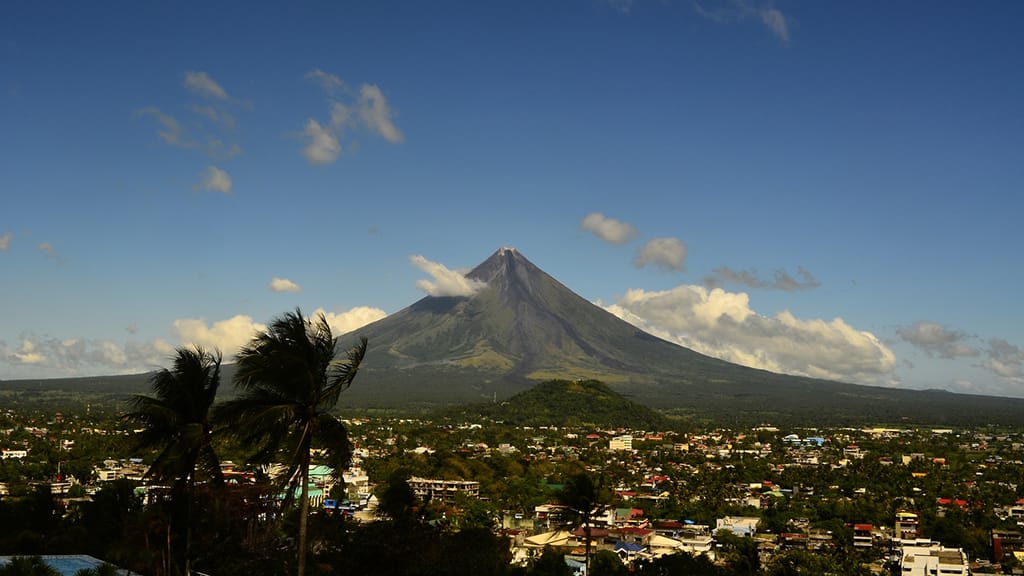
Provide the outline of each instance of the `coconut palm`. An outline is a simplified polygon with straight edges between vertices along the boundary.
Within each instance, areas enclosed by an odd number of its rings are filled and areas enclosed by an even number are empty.
[[[602,500],[601,487],[595,484],[590,475],[585,472],[580,472],[568,477],[562,489],[555,495],[559,502],[568,507],[579,520],[582,526],[585,540],[585,559],[586,573],[590,575],[591,545],[591,532],[593,515],[602,509]]]
[[[197,346],[193,348],[177,348],[171,369],[161,369],[151,377],[150,382],[154,396],[135,396],[130,401],[131,410],[124,418],[142,427],[134,436],[140,448],[158,448],[159,452],[146,474],[151,479],[172,482],[172,502],[178,514],[183,516],[182,525],[177,528],[183,539],[181,566],[185,575],[191,574],[192,507],[197,476],[220,483],[222,479],[219,459],[212,444],[213,430],[211,411],[220,382],[220,366],[222,358],[220,352],[209,352]]]
[[[287,468],[283,476],[285,506],[289,505],[298,489],[300,497],[297,574],[303,576],[306,562],[309,470],[314,442],[323,447],[325,463],[337,471],[347,468],[351,459],[351,447],[344,424],[329,412],[335,408],[341,392],[352,384],[366,350],[367,341],[364,337],[350,350],[344,360],[337,359],[337,343],[324,314],[307,319],[297,307],[294,312],[290,312],[272,320],[267,329],[258,335],[238,352],[234,385],[241,390],[238,397],[223,404],[218,410],[218,416],[230,423],[229,430],[243,442],[256,450],[251,460],[255,463],[283,462]]]

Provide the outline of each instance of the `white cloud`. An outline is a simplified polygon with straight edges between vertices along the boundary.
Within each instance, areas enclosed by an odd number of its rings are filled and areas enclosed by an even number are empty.
[[[330,97],[329,122],[322,124],[315,119],[308,119],[301,136],[309,141],[302,153],[310,164],[330,164],[337,160],[343,149],[342,142],[348,134],[351,141],[345,144],[351,150],[358,149],[358,142],[350,137],[363,128],[391,143],[400,143],[404,141],[404,135],[394,122],[394,114],[380,88],[374,85],[362,84],[357,99],[339,77],[319,69],[314,69],[306,74],[306,78],[322,86]]]
[[[123,345],[108,340],[87,340],[78,338],[64,339],[44,339],[31,334],[23,336],[18,348],[12,349],[0,340],[0,360],[6,360],[17,377],[37,377],[43,373],[47,377],[135,373],[150,370],[159,365],[173,350],[173,346],[161,340],[145,343],[129,342]]]
[[[422,279],[416,282],[416,287],[431,296],[439,297],[448,296],[471,296],[487,284],[475,279],[468,278],[459,272],[451,270],[439,263],[433,262],[419,255],[414,255],[409,258],[412,263],[431,276],[432,280]]]
[[[48,257],[56,259],[60,259],[60,255],[53,246],[50,242],[45,241],[41,243],[36,247]]]
[[[214,98],[220,100],[227,100],[229,97],[226,91],[214,80],[205,72],[199,72],[190,71],[186,72],[184,84],[187,89],[201,96]]]
[[[316,68],[306,74],[306,78],[319,84],[329,93],[333,94],[345,91],[347,87],[340,77],[326,72],[318,68]]]
[[[269,289],[275,292],[299,292],[302,290],[300,286],[289,279],[274,277],[269,284]]]
[[[704,283],[710,287],[714,287],[724,282],[739,284],[750,288],[769,289],[788,291],[796,291],[807,290],[819,287],[820,283],[810,272],[802,267],[797,267],[797,273],[801,279],[795,278],[786,271],[780,270],[775,272],[772,281],[760,278],[756,270],[734,270],[728,267],[721,267],[714,270],[714,274],[705,278]]]
[[[816,319],[801,320],[784,310],[773,317],[761,316],[750,307],[748,294],[730,293],[718,288],[710,290],[701,286],[682,285],[667,291],[631,290],[607,309],[617,316],[652,334],[708,355],[743,365],[777,372],[864,383],[881,383],[895,368],[895,355],[872,333],[854,329],[839,318],[828,321]]]
[[[183,127],[175,118],[163,112],[158,107],[146,107],[136,112],[136,115],[153,116],[162,127],[162,129],[158,129],[158,136],[166,143],[172,146],[183,148],[196,148],[196,143],[187,138]]]
[[[583,219],[581,223],[582,228],[591,232],[596,236],[601,239],[611,243],[620,245],[626,243],[636,235],[637,231],[633,225],[615,219],[607,217],[600,213],[595,212],[586,215]]]
[[[922,321],[911,326],[899,327],[896,332],[900,338],[926,353],[930,357],[937,356],[941,358],[971,357],[980,355],[979,350],[962,342],[969,336],[962,332],[948,329],[941,325],[935,323]]]
[[[634,259],[634,266],[639,267],[651,265],[668,270],[674,270],[679,271],[683,270],[686,256],[686,248],[684,243],[676,238],[666,237],[652,239],[643,245],[638,251]]]
[[[227,172],[212,165],[211,165],[203,172],[201,181],[193,187],[197,190],[215,191],[220,192],[228,195],[232,194],[232,181]]]
[[[769,28],[777,37],[787,43],[790,39],[788,25],[786,18],[779,10],[772,8],[766,8],[759,11],[760,18],[763,24]]]
[[[378,308],[365,306],[356,306],[347,311],[340,313],[327,312],[320,308],[314,311],[314,316],[323,313],[335,337],[352,331],[383,318],[387,316],[386,312]]]
[[[393,124],[393,114],[381,90],[375,85],[363,84],[360,90],[361,97],[359,105],[359,114],[365,124],[374,132],[378,134],[391,143],[400,143],[404,141],[404,134]]]
[[[0,237],[0,251],[6,252],[9,248],[12,237],[12,233],[8,232],[1,236]]]
[[[788,19],[782,12],[766,3],[756,2],[749,0],[708,0],[702,4],[702,0],[693,0],[693,8],[698,14],[707,19],[720,24],[739,22],[749,19],[757,19],[783,42],[788,42],[790,38]]]
[[[175,335],[183,345],[199,345],[205,348],[221,350],[225,356],[234,356],[241,347],[249,342],[257,333],[265,330],[267,326],[255,322],[248,315],[237,315],[230,318],[218,321],[208,327],[204,319],[195,319],[185,318],[173,320],[173,331]]]
[[[189,108],[192,112],[216,124],[229,129],[234,128],[236,121],[234,117],[223,110],[220,110],[212,106],[204,106],[194,105]]]
[[[38,350],[38,346],[34,341],[27,339],[23,339],[19,350],[10,355],[16,363],[25,364],[39,364],[45,361],[46,357]]]
[[[323,127],[314,119],[309,119],[302,134],[310,141],[302,153],[310,164],[328,164],[334,162],[341,153],[341,147],[337,137],[332,129]]]
[[[989,348],[986,352],[988,357],[983,363],[982,367],[1009,381],[1024,383],[1024,350],[1002,339],[991,339],[989,343]]]

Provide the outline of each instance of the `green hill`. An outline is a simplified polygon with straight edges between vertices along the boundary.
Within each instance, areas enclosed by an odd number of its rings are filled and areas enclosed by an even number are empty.
[[[652,430],[665,429],[671,426],[670,421],[663,415],[647,407],[627,399],[597,380],[550,380],[538,384],[532,388],[496,404],[475,404],[444,410],[443,415],[472,421],[483,418],[520,426],[587,426]]]

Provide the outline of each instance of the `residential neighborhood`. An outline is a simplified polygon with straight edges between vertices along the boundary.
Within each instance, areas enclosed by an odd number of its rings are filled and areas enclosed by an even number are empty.
[[[307,495],[314,516],[339,516],[366,525],[400,513],[455,530],[484,525],[505,542],[509,565],[529,566],[549,550],[560,554],[571,570],[585,571],[587,558],[616,558],[626,570],[669,556],[685,553],[726,569],[746,561],[765,574],[782,574],[784,564],[814,556],[827,559],[836,567],[855,565],[865,573],[922,574],[1024,573],[1024,432],[999,430],[959,430],[918,427],[782,428],[767,424],[747,429],[633,430],[620,428],[511,426],[503,423],[360,416],[345,419],[353,447],[351,467],[338,472],[312,458]],[[6,410],[0,432],[0,506],[44,489],[56,499],[51,513],[70,518],[110,486],[127,481],[144,506],[159,504],[169,487],[146,476],[154,454],[130,451],[132,430],[122,420],[21,414]],[[227,445],[221,465],[225,485],[255,486],[285,472],[284,466],[251,467]],[[594,487],[592,506],[586,511],[566,504],[564,485],[576,475],[586,475]],[[17,554],[17,540],[2,528],[1,554]],[[404,512],[394,512],[396,484],[410,495]]]

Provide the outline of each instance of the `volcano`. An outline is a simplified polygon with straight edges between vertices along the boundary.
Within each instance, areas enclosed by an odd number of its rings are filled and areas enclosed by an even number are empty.
[[[716,359],[648,334],[583,298],[533,264],[514,248],[501,248],[465,276],[480,287],[469,296],[427,296],[404,309],[339,339],[344,347],[352,344],[358,336],[366,336],[370,343],[361,378],[368,385],[352,387],[350,400],[360,404],[457,403],[507,397],[548,379],[595,379],[605,382],[615,390],[652,406],[673,406],[683,396],[758,396],[757,391],[785,384],[788,389],[796,385],[833,386],[837,383],[770,373]]]
[[[479,289],[466,296],[427,296],[392,315],[338,338],[340,346],[349,347],[361,336],[369,338],[368,352],[356,383],[346,392],[344,404],[358,408],[402,408],[431,407],[505,400],[546,380],[599,380],[630,400],[686,418],[742,422],[918,422],[973,425],[984,422],[1022,422],[1024,400],[860,385],[768,372],[713,358],[648,334],[581,297],[529,261],[514,248],[501,248],[466,275]]]

